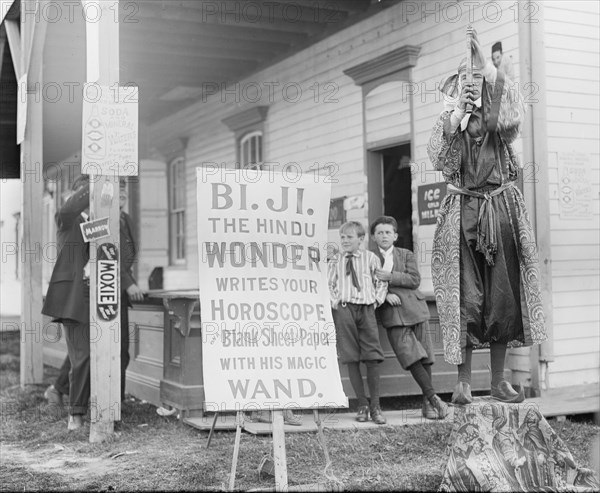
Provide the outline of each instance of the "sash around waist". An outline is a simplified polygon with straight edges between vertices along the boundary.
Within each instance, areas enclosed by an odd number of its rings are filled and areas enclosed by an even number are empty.
[[[494,258],[497,251],[496,211],[494,203],[491,199],[499,195],[504,191],[514,186],[512,182],[508,182],[490,191],[482,192],[457,187],[451,184],[447,186],[448,193],[452,195],[463,195],[483,199],[485,200],[481,205],[478,216],[477,229],[477,239],[476,250],[482,253],[490,266],[494,266]]]

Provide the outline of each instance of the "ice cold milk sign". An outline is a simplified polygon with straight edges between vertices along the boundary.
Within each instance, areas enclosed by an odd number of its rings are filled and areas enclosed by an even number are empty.
[[[207,408],[212,403],[222,410],[261,408],[347,406],[347,398],[343,393],[337,360],[334,326],[331,315],[327,277],[326,253],[330,184],[315,182],[314,176],[303,177],[293,183],[286,181],[283,175],[253,170],[233,170],[211,173],[199,167],[197,191],[198,210],[207,212],[198,215],[199,275],[202,318],[204,382]]]
[[[446,194],[447,189],[446,184],[442,182],[418,187],[418,199],[419,221],[419,225],[427,225],[436,224],[438,212],[442,201]]]

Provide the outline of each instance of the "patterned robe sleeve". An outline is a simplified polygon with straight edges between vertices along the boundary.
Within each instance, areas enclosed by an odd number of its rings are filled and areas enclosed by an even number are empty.
[[[430,139],[427,146],[427,153],[435,169],[442,172],[446,182],[453,183],[457,182],[460,170],[461,140],[456,138],[458,130],[453,133],[449,133],[451,111],[444,110],[441,114],[434,126]]]
[[[506,77],[503,89],[498,118],[498,131],[503,140],[510,145],[520,134],[525,115],[526,109],[523,98],[516,84]]]

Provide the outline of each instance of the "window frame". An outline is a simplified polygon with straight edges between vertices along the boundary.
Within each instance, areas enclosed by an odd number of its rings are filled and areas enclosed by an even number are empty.
[[[238,140],[237,151],[238,159],[235,166],[239,169],[254,169],[261,170],[263,166],[264,160],[263,161],[264,151],[263,143],[264,141],[263,130],[254,129],[256,130],[251,130],[243,134]],[[254,156],[247,156],[251,159],[246,160],[246,152],[244,148],[245,143],[249,143],[249,154],[253,154],[253,152],[251,140],[257,140],[257,144],[254,150]]]
[[[185,178],[186,168],[186,161],[184,155],[179,155],[170,160],[167,168],[168,196],[168,205],[167,203],[169,232],[168,255],[170,266],[179,266],[186,265],[187,261],[186,240],[186,213],[187,209],[186,196],[186,182]],[[177,196],[181,198],[182,202],[176,200]]]

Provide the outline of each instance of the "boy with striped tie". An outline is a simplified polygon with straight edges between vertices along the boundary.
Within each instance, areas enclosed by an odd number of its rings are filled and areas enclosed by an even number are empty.
[[[328,263],[328,278],[333,318],[336,327],[338,356],[341,362],[347,365],[351,384],[358,400],[359,407],[356,420],[360,422],[368,421],[370,412],[371,419],[377,424],[385,424],[386,420],[382,414],[379,401],[380,364],[385,358],[380,344],[375,309],[384,302],[387,291],[387,283],[376,278],[376,271],[381,268],[381,262],[375,254],[360,248],[366,235],[365,227],[357,221],[350,221],[340,226],[341,252]],[[371,401],[370,406],[366,396],[360,366],[361,361],[365,363],[367,370],[367,382]]]

